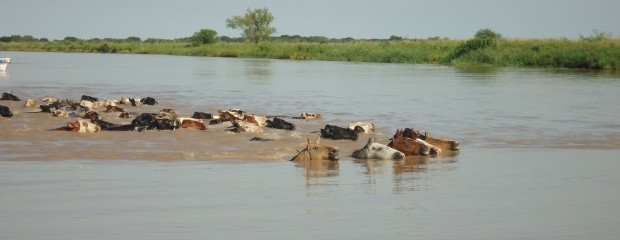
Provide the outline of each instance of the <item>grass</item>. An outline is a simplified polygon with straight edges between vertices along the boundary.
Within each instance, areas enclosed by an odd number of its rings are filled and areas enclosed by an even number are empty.
[[[285,42],[281,41],[263,42],[258,44],[248,43],[219,42],[214,44],[194,46],[184,41],[157,42],[127,41],[89,41],[79,40],[75,41],[29,42],[0,42],[0,50],[5,51],[55,52],[100,53],[148,54],[252,58],[334,61],[425,64],[440,64],[460,66],[525,67],[536,68],[554,68],[616,70],[620,70],[620,39],[603,38],[594,40],[590,39],[569,40],[565,39],[496,39],[491,42],[474,38],[468,41],[443,39],[382,41],[357,40],[345,42]]]

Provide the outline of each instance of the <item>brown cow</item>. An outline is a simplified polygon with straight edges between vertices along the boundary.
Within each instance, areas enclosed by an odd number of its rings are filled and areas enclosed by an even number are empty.
[[[200,120],[199,119],[180,117],[182,118],[177,118],[177,122],[178,121],[181,128],[191,128],[200,130],[204,130],[206,129],[206,125]]]
[[[317,160],[331,160],[335,161],[339,159],[340,152],[338,148],[331,147],[326,145],[320,144],[320,139],[317,139],[316,142],[311,142],[309,137],[307,140],[307,145],[305,149],[301,151],[289,161]]]
[[[252,115],[245,115],[243,116],[243,120],[250,123],[253,123],[261,127],[263,127],[267,126],[267,118],[262,116],[259,116],[251,114]]]
[[[103,112],[108,113],[119,112],[121,113],[126,111],[122,108],[116,106],[108,105],[107,107],[106,105],[106,110]]]
[[[418,139],[419,138],[427,142],[428,143],[433,145],[440,149],[440,151],[449,150],[454,151],[458,151],[459,149],[459,142],[452,140],[437,138],[429,136],[428,132],[424,132],[426,133],[423,135],[419,135]]]
[[[404,156],[422,155],[426,155],[430,154],[433,148],[437,149],[438,148],[418,138],[411,138],[405,137],[403,131],[399,129],[395,134],[392,140],[388,145],[388,146],[396,149],[400,151],[406,155]]]

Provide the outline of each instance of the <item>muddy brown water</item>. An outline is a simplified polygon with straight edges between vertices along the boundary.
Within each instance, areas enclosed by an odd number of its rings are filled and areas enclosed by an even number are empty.
[[[321,112],[325,117],[319,120],[286,119],[298,126],[295,131],[267,129],[261,134],[225,132],[222,126],[211,126],[205,131],[182,129],[170,131],[76,133],[49,131],[75,119],[53,117],[23,106],[23,102],[0,101],[14,112],[14,118],[0,118],[0,239],[186,239],[207,238],[332,239],[353,238],[514,239],[617,239],[620,235],[619,155],[620,151],[620,76],[613,72],[519,69],[472,70],[430,65],[381,64],[136,55],[0,52],[0,56],[13,57],[7,71],[0,74],[0,91],[11,91],[22,99],[52,96],[78,99],[82,94],[109,98],[154,96],[160,105],[135,107],[125,106],[130,113],[155,112],[168,107],[187,117],[195,111],[214,112],[220,109],[238,108],[260,115],[298,116],[301,112]],[[412,127],[461,142],[461,153],[439,158],[411,158],[401,161],[353,160],[349,154],[363,146],[369,136],[385,144],[397,128]],[[326,124],[345,126],[351,121],[373,121],[378,128],[375,134],[362,135],[358,141],[321,140],[341,149],[342,159],[337,162],[294,163],[287,161],[305,145],[306,138],[319,136],[318,130]],[[103,112],[104,120],[125,124],[130,121]],[[249,142],[255,136],[274,139],[269,142]]]

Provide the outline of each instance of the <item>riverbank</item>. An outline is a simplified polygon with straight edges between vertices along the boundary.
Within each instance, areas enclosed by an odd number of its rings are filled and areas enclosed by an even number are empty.
[[[440,64],[456,66],[526,67],[537,68],[554,68],[608,70],[620,70],[620,39],[605,39],[597,40],[581,39],[577,40],[559,39],[500,39],[489,45],[470,47],[471,43],[476,44],[475,38],[467,41],[444,39],[406,40],[356,40],[345,42],[265,42],[257,44],[233,42],[220,42],[213,44],[196,46],[184,41],[153,42],[143,41],[126,41],[86,40],[38,42],[0,42],[0,51],[56,52],[93,53],[150,54],[219,57],[256,58],[332,61],[425,64]]]

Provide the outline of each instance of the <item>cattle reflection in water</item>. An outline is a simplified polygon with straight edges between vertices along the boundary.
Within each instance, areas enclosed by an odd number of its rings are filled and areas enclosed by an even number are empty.
[[[306,176],[307,180],[312,179],[330,177],[334,177],[339,175],[339,162],[330,160],[300,160],[295,162],[295,166],[306,170]]]
[[[339,162],[337,161],[339,158],[339,149],[331,147],[321,144],[318,137],[316,141],[312,141],[308,137],[306,148],[299,152],[296,156],[291,159],[291,161],[295,162],[295,166],[304,170],[305,171],[306,183],[307,187],[316,186],[323,186],[330,183],[328,179],[339,175]]]

